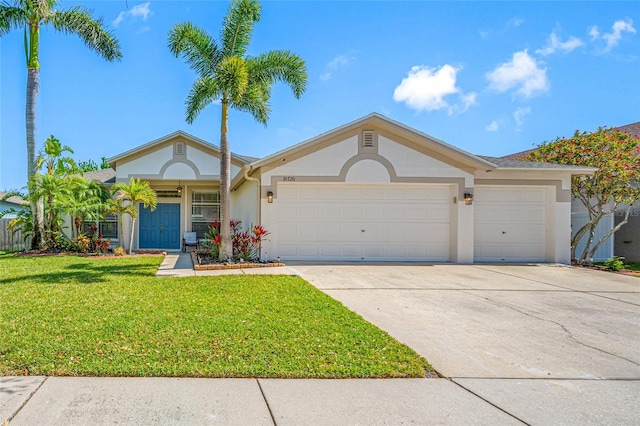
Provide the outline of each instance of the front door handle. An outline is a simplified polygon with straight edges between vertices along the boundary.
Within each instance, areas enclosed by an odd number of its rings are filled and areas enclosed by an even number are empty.
[[[160,225],[160,232],[161,234],[163,230],[163,226],[161,223]]]

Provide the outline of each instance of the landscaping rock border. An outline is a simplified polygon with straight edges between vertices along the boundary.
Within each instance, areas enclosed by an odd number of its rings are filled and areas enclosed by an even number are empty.
[[[201,265],[198,262],[197,255],[193,249],[190,253],[194,270],[216,270],[239,269],[257,268],[272,267],[282,267],[286,264],[279,262],[253,263],[254,262],[232,263],[220,263]]]

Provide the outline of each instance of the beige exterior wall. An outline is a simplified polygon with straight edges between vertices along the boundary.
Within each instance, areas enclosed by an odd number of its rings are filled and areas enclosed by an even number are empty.
[[[260,224],[259,213],[259,183],[254,181],[247,181],[237,189],[231,192],[231,218],[235,220],[242,220],[242,229],[247,229],[252,225],[256,225]]]

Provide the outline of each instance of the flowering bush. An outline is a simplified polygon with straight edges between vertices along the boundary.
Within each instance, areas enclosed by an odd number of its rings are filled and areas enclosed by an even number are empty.
[[[231,220],[230,224],[233,252],[233,260],[259,261],[261,242],[270,233],[260,225],[250,227],[247,231],[243,231],[241,227],[241,221]],[[220,221],[214,221],[209,227],[209,232],[203,233],[206,240],[202,244],[204,247],[209,249],[213,258],[218,258],[221,243],[220,230]]]

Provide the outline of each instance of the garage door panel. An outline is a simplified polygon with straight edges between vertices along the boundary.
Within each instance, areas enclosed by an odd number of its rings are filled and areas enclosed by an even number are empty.
[[[449,239],[450,231],[450,224],[428,224],[428,237],[430,241],[445,243],[448,243]]]
[[[526,209],[523,213],[525,223],[544,223],[546,220],[546,213],[544,208],[540,207],[533,207]]]
[[[303,205],[298,206],[297,211],[298,217],[304,218],[305,221],[315,220],[319,218],[319,206],[315,205]]]
[[[450,223],[452,192],[449,185],[404,185],[398,184],[371,186],[352,184],[336,184],[316,185],[287,183],[278,185],[278,201],[277,205],[278,229],[277,241],[278,249],[286,248],[286,254],[280,254],[281,259],[370,260],[421,260],[448,261],[450,250]]]
[[[545,261],[547,257],[547,238],[548,218],[546,192],[545,187],[514,187],[497,186],[493,187],[476,187],[474,199],[474,256],[476,261]]]
[[[437,261],[445,261],[449,259],[450,253],[449,255],[450,247],[446,244],[443,243],[439,244],[431,244],[427,246],[428,257],[433,259]]]
[[[341,206],[340,209],[340,219],[347,220],[354,220],[362,218],[362,208],[359,206]]]
[[[313,258],[318,257],[319,253],[319,248],[317,244],[300,244],[298,247],[298,254],[300,257]]]

